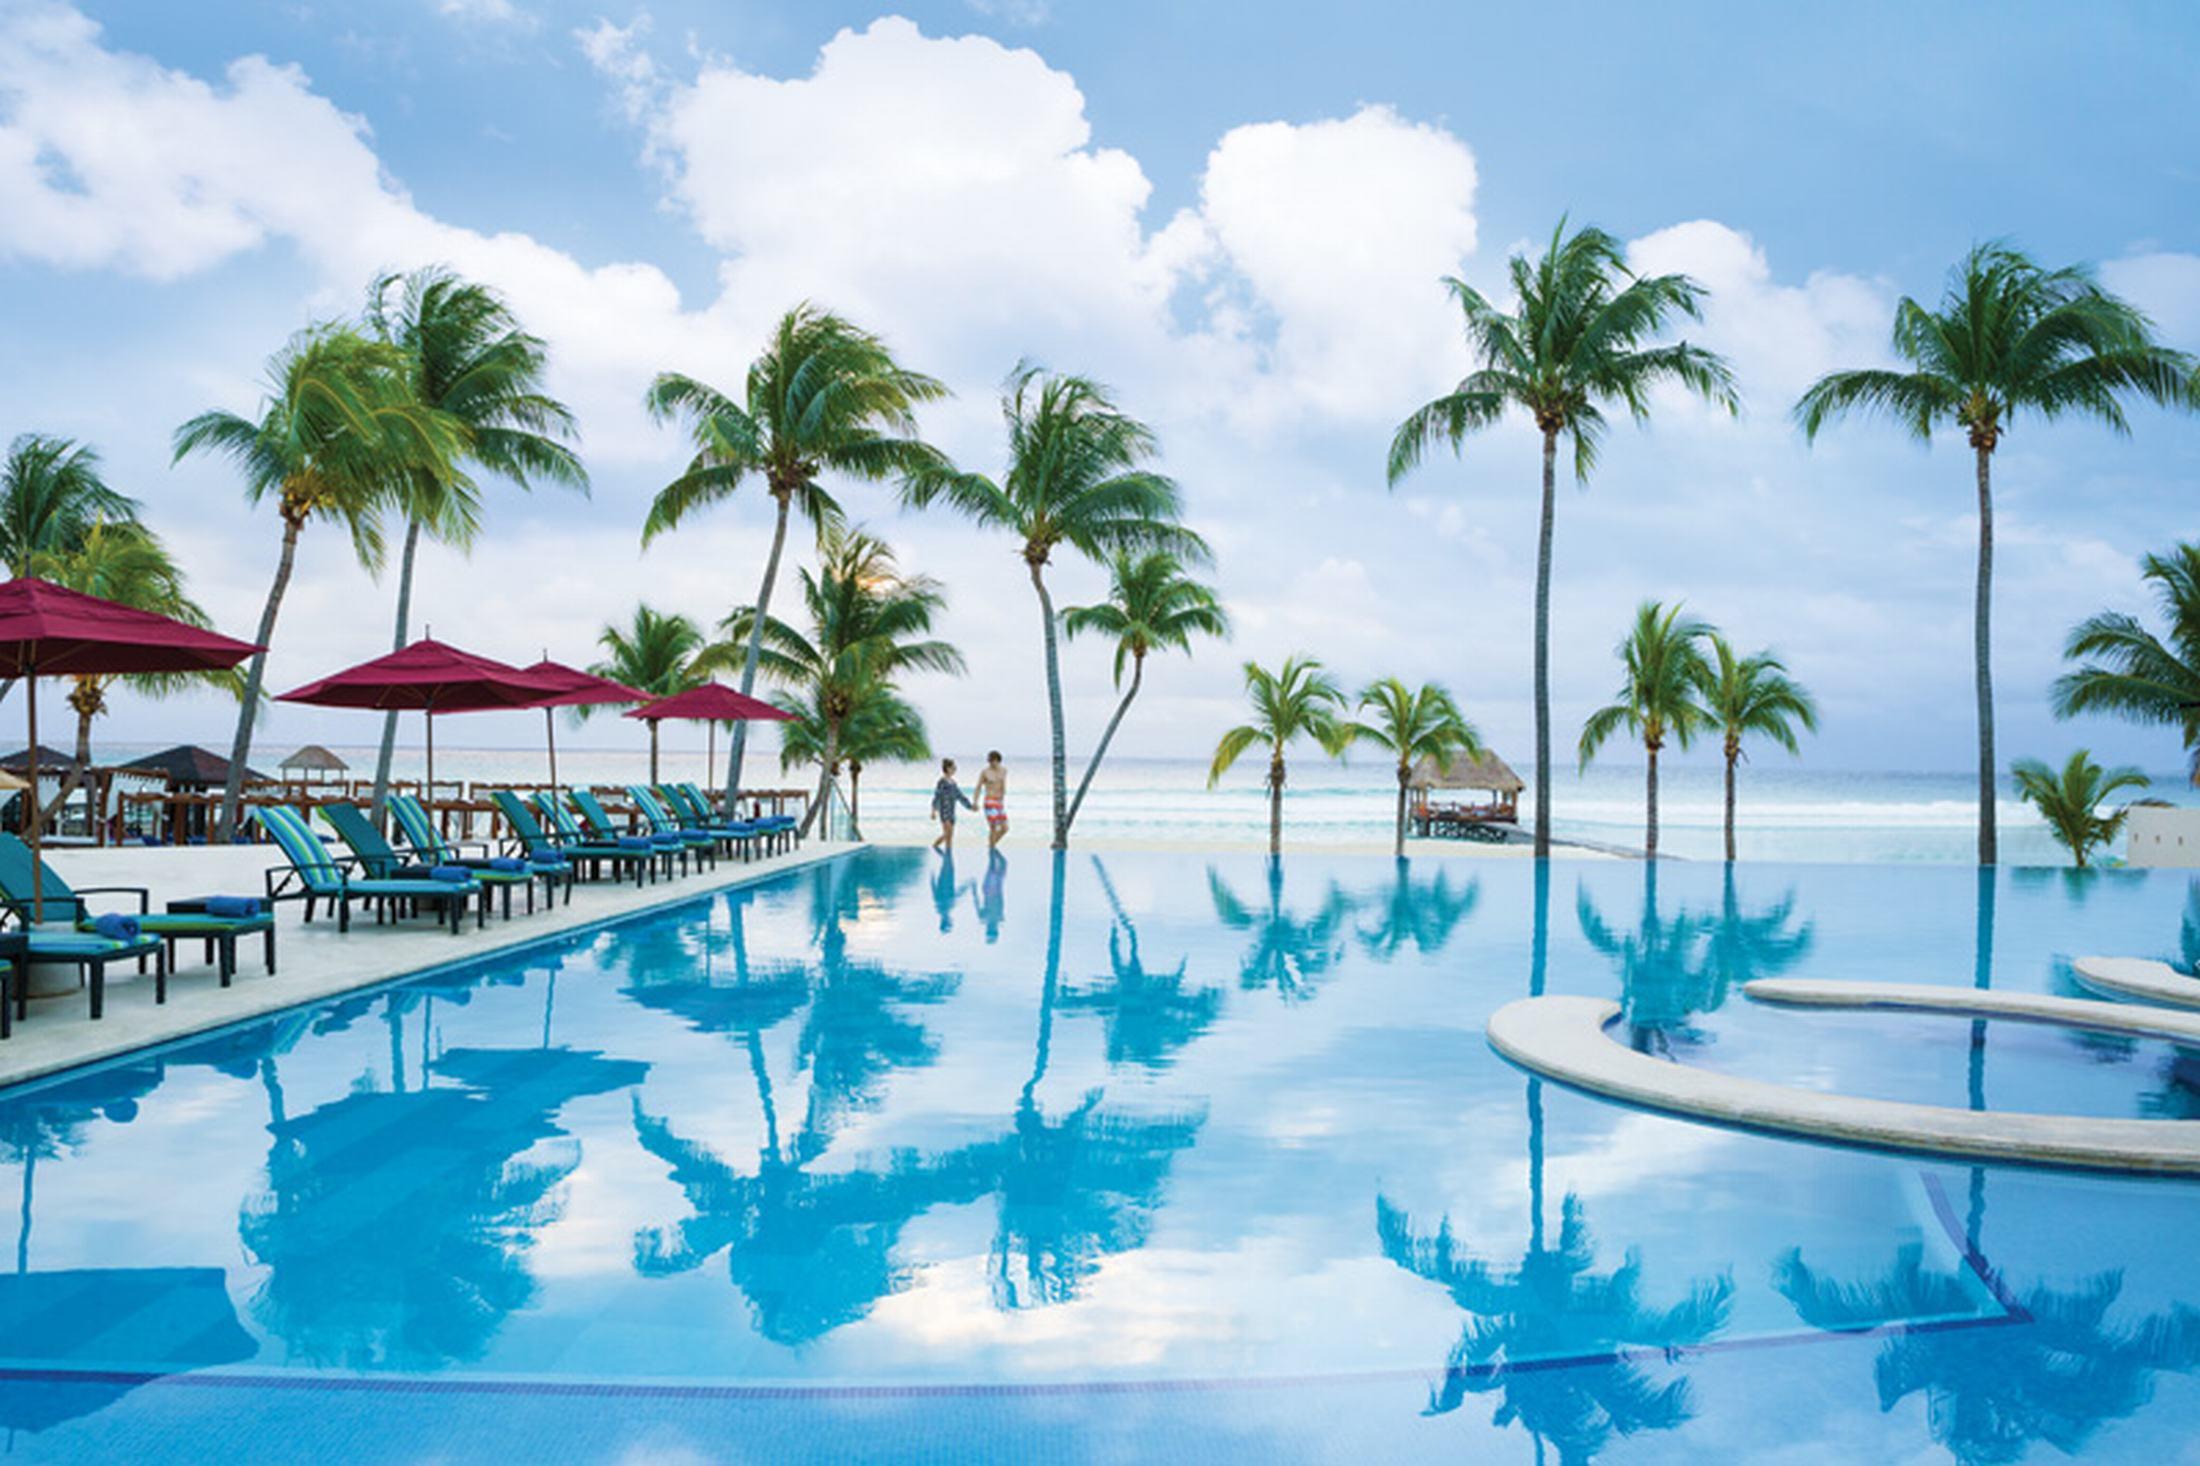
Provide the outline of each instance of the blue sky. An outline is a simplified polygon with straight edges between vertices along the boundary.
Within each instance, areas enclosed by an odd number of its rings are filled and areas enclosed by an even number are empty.
[[[258,366],[298,324],[350,309],[372,273],[439,259],[500,286],[555,349],[560,388],[583,414],[594,499],[496,497],[489,544],[427,561],[422,610],[437,629],[493,655],[585,657],[595,628],[638,597],[707,618],[753,596],[765,518],[759,505],[731,505],[644,556],[634,543],[641,507],[680,456],[636,407],[650,372],[670,366],[733,383],[773,315],[806,294],[854,313],[959,392],[926,426],[961,459],[994,466],[993,388],[1020,354],[1099,374],[1159,430],[1240,626],[1235,645],[1159,668],[1124,745],[1140,753],[1204,753],[1233,714],[1237,661],[1309,649],[1354,682],[1388,673],[1445,679],[1508,754],[1526,750],[1534,437],[1509,423],[1388,495],[1379,474],[1389,428],[1464,364],[1435,277],[1452,270],[1494,290],[1506,256],[1569,212],[1627,238],[1643,268],[1687,269],[1714,291],[1701,337],[1734,357],[1749,406],[1739,423],[1670,403],[1648,433],[1619,430],[1594,483],[1560,502],[1555,675],[1562,741],[1614,681],[1609,649],[1635,600],[1676,595],[1750,645],[1775,645],[1826,704],[1816,763],[1960,769],[1968,758],[1968,465],[1958,442],[1923,449],[1863,424],[1804,449],[1784,420],[1795,391],[1823,369],[1879,361],[1894,299],[1932,293],[1973,239],[2006,234],[2051,262],[2094,261],[2183,347],[2200,348],[2200,174],[2183,146],[2198,24],[2179,6],[1851,6],[1809,17],[1776,7],[1610,5],[1573,12],[1561,36],[1523,7],[956,3],[896,6],[656,3],[637,8],[531,0],[330,0],[197,6],[0,2],[0,433],[57,430],[93,441],[185,554],[200,595],[233,630],[252,623],[276,534],[215,463],[167,466],[167,433],[201,406],[251,407]],[[2141,606],[2134,559],[2194,530],[2200,424],[2139,411],[2134,437],[2021,425],[1997,462],[2003,536],[1997,665],[2008,755],[2095,749],[2162,769],[2178,762],[2167,735],[2049,720],[2043,702],[2063,630],[2101,605]],[[943,745],[1042,746],[1035,605],[1006,546],[859,490],[857,512],[948,585],[971,677],[918,689]],[[386,645],[389,596],[326,534],[310,541],[271,677],[284,687]],[[111,717],[114,736],[220,738],[224,710],[193,701]],[[1072,744],[1096,732],[1109,700],[1104,655],[1072,655]],[[356,717],[280,709],[267,744],[365,737]],[[534,725],[486,718],[458,742],[526,742]],[[1094,595],[1098,576],[1065,566],[1061,599]]]

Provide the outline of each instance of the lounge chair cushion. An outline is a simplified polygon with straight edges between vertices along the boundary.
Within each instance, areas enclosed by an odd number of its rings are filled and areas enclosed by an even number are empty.
[[[103,913],[89,919],[88,929],[111,941],[126,944],[133,943],[139,939],[141,931],[139,920],[134,916],[122,913]]]

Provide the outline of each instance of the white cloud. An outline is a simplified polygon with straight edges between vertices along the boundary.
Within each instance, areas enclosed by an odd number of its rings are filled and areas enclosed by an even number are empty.
[[[510,0],[436,0],[438,12],[448,18],[468,23],[511,27],[523,30],[533,30],[539,23],[537,16]]]

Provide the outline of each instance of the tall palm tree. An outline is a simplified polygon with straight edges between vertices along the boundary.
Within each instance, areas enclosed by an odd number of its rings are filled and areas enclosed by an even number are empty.
[[[1458,451],[1466,435],[1497,423],[1511,408],[1527,412],[1542,437],[1541,500],[1534,635],[1534,696],[1536,712],[1536,857],[1549,855],[1551,774],[1549,671],[1549,605],[1555,506],[1555,464],[1560,437],[1569,439],[1577,481],[1586,483],[1607,425],[1604,407],[1621,405],[1640,423],[1647,420],[1653,387],[1670,381],[1734,412],[1739,406],[1728,364],[1718,355],[1686,342],[1653,343],[1675,317],[1698,319],[1704,288],[1685,275],[1637,276],[1627,270],[1620,241],[1593,226],[1568,235],[1563,217],[1539,260],[1516,254],[1509,262],[1516,309],[1503,314],[1474,288],[1453,277],[1444,282],[1461,311],[1467,339],[1480,364],[1451,391],[1416,410],[1395,433],[1388,457],[1388,480],[1394,487],[1441,441]]]
[[[2111,844],[2129,816],[2129,805],[2107,815],[2099,807],[2121,790],[2147,788],[2150,779],[2134,767],[2104,768],[2092,760],[2087,749],[2074,750],[2059,773],[2037,759],[2020,759],[2013,764],[2012,773],[2022,799],[2036,807],[2056,840],[2072,853],[2076,867],[2086,867],[2091,850]]]
[[[1173,649],[1188,652],[1194,635],[1228,638],[1230,619],[1211,588],[1186,575],[1182,559],[1166,550],[1152,550],[1137,554],[1118,554],[1111,563],[1108,599],[1095,605],[1065,608],[1061,617],[1062,630],[1071,638],[1090,632],[1115,640],[1114,681],[1123,694],[1092,755],[1068,808],[1063,832],[1073,825],[1094,777],[1125,714],[1141,688],[1144,661],[1151,651]],[[1123,689],[1123,673],[1126,659],[1132,668],[1129,686]]]
[[[1244,683],[1254,711],[1253,721],[1228,730],[1219,742],[1211,763],[1208,784],[1211,789],[1251,746],[1264,742],[1269,748],[1269,762],[1265,781],[1269,796],[1270,856],[1280,856],[1287,746],[1305,735],[1333,756],[1341,755],[1350,738],[1343,716],[1345,695],[1315,657],[1292,655],[1272,672],[1249,660],[1244,667]]]
[[[1669,739],[1684,750],[1713,720],[1698,698],[1710,675],[1700,644],[1712,634],[1708,624],[1684,614],[1678,601],[1668,608],[1649,600],[1639,606],[1632,630],[1616,649],[1625,671],[1614,702],[1594,712],[1584,725],[1578,747],[1581,766],[1587,768],[1598,749],[1617,731],[1639,735],[1647,755],[1645,857],[1655,860],[1659,842],[1659,753]]]
[[[282,526],[280,552],[254,640],[261,646],[249,666],[215,838],[225,842],[232,838],[271,639],[294,566],[298,538],[309,521],[323,520],[344,526],[362,565],[378,570],[385,552],[380,517],[406,477],[423,464],[441,472],[461,445],[441,415],[420,408],[406,385],[402,359],[394,349],[346,328],[322,324],[297,333],[270,361],[258,418],[212,408],[183,423],[174,436],[175,459],[199,452],[215,452],[230,458],[243,473],[248,500],[276,499]]]
[[[822,726],[819,785],[803,823],[805,831],[821,816],[838,775],[847,727],[861,708],[904,673],[914,671],[962,672],[963,658],[951,644],[930,636],[933,621],[945,606],[944,592],[933,577],[901,572],[892,549],[872,536],[831,523],[821,538],[819,569],[800,571],[801,592],[809,625],[807,632],[748,607],[737,608],[721,625],[727,637],[701,653],[698,665],[707,671],[753,654],[767,675],[795,695],[793,705],[813,704]]]
[[[1441,768],[1459,754],[1479,759],[1485,751],[1477,730],[1465,720],[1448,691],[1439,684],[1425,683],[1416,691],[1394,676],[1370,684],[1358,697],[1359,712],[1375,711],[1346,725],[1349,742],[1368,741],[1395,754],[1397,786],[1394,829],[1394,856],[1404,859],[1408,790],[1414,765],[1425,757]]]
[[[76,549],[96,525],[132,523],[137,520],[140,503],[106,484],[96,450],[63,437],[23,433],[12,442],[0,467],[0,558],[11,578],[33,574],[33,559],[42,554],[64,554]]]
[[[854,838],[860,838],[860,776],[865,764],[882,760],[917,762],[932,756],[922,715],[889,683],[853,690],[850,710],[839,736],[839,760],[849,773],[849,816]],[[804,697],[784,690],[774,696],[773,703],[792,717],[780,726],[780,760],[782,771],[825,762],[830,729],[817,691],[814,687]]]
[[[695,662],[706,641],[697,623],[682,614],[657,611],[646,603],[637,603],[627,625],[605,624],[596,638],[605,655],[586,670],[659,699],[697,686],[704,679]],[[659,722],[649,720],[651,785],[659,782]],[[577,723],[604,709],[582,704],[571,709]]]
[[[1755,735],[1768,738],[1793,754],[1799,754],[1798,727],[1815,733],[1817,726],[1816,705],[1808,692],[1787,675],[1785,666],[1769,649],[1746,657],[1737,655],[1726,638],[1715,631],[1708,636],[1712,654],[1707,663],[1708,675],[1702,687],[1702,701],[1712,726],[1722,733],[1724,762],[1724,849],[1727,862],[1736,860],[1736,784],[1744,737]]]
[[[755,604],[758,613],[741,666],[740,692],[752,694],[791,511],[797,509],[819,530],[839,519],[839,506],[818,480],[822,473],[838,473],[869,481],[893,480],[941,463],[940,455],[918,439],[914,408],[947,395],[944,385],[899,365],[883,340],[808,302],[782,316],[766,349],[749,369],[740,401],[689,376],[666,372],[655,379],[644,400],[655,419],[682,422],[695,449],[687,467],[653,499],[641,534],[644,546],[698,510],[729,497],[750,476],[760,477],[776,508],[773,536]],[[726,780],[727,808],[733,807],[745,751],[747,723],[738,723],[730,742]]]
[[[1147,467],[1157,448],[1148,427],[1120,411],[1104,387],[1083,376],[1047,373],[1027,362],[1012,373],[1002,400],[1008,440],[1008,468],[1002,481],[942,465],[908,480],[905,497],[919,507],[943,501],[978,524],[1014,534],[1041,608],[1051,733],[1052,849],[1066,849],[1069,829],[1065,744],[1056,615],[1044,573],[1056,549],[1065,546],[1095,561],[1154,550],[1169,551],[1181,561],[1205,562],[1209,555],[1202,539],[1178,522],[1182,501],[1175,481]]]
[[[2053,704],[2058,718],[2093,712],[2111,713],[2141,724],[2179,727],[2193,784],[2200,785],[2200,543],[2180,543],[2167,555],[2148,554],[2142,561],[2143,578],[2154,583],[2156,598],[2169,623],[2167,639],[2157,638],[2137,617],[2105,610],[2073,628],[2064,650],[2065,659],[2091,659],[2055,683]]]
[[[1906,296],[1896,308],[1891,345],[1908,370],[1866,369],[1830,373],[1808,388],[1793,411],[1808,440],[1834,419],[1854,412],[1887,416],[1924,442],[1940,427],[1960,427],[1973,451],[1979,532],[1974,593],[1974,672],[1978,729],[1979,861],[1991,865],[1998,859],[1990,623],[1993,544],[1991,461],[2000,440],[2019,416],[2089,418],[2122,435],[2130,431],[2122,404],[2134,396],[2166,405],[2194,405],[2193,359],[2155,344],[2146,315],[2101,287],[2084,266],[2047,270],[2005,241],[1976,245],[1952,271],[1937,310]]]
[[[520,329],[516,316],[498,294],[438,266],[384,276],[370,286],[365,321],[376,338],[399,351],[412,397],[423,409],[442,414],[462,445],[439,471],[420,465],[399,485],[399,507],[407,524],[400,556],[393,650],[407,645],[417,547],[422,533],[464,550],[480,528],[481,502],[472,471],[508,480],[526,490],[536,479],[587,491],[587,474],[572,446],[578,432],[571,410],[543,390],[548,355],[542,340]],[[372,805],[378,817],[386,797],[398,723],[394,709],[384,719]]]
[[[156,534],[132,520],[113,524],[94,523],[82,531],[72,548],[42,550],[32,555],[27,571],[71,589],[201,627],[211,620],[186,591],[184,573]],[[72,797],[90,763],[93,721],[107,710],[106,691],[117,680],[142,695],[161,697],[197,687],[214,686],[239,695],[244,683],[233,669],[185,673],[114,675],[80,674],[74,676],[67,702],[78,717],[74,761],[42,818],[49,818]]]

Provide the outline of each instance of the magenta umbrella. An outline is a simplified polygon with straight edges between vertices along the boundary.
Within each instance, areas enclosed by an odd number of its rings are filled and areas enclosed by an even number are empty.
[[[706,769],[715,771],[715,727],[721,723],[758,720],[792,721],[795,716],[773,705],[711,681],[629,711],[625,716],[650,722],[654,741],[657,726],[662,720],[704,721],[708,724]]]
[[[230,669],[262,648],[162,615],[76,592],[40,579],[25,577],[0,583],[0,677],[26,679],[28,744],[26,840],[32,850],[33,922],[42,920],[42,863],[36,855],[41,843],[42,812],[38,790],[38,746],[36,680],[39,675],[93,675],[207,671]]]
[[[532,707],[552,689],[523,670],[425,637],[399,650],[362,663],[279,695],[277,700],[327,706],[380,710],[421,710],[426,717],[427,792],[433,798],[433,716],[442,713]]]
[[[650,694],[610,679],[567,666],[545,658],[522,670],[542,684],[558,690],[536,702],[544,711],[552,800],[558,797],[554,733],[554,708],[562,706],[590,706],[649,701]]]

